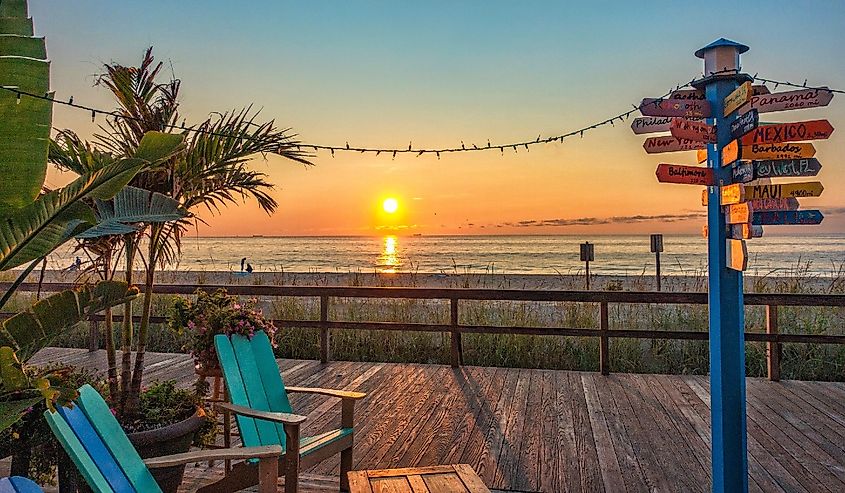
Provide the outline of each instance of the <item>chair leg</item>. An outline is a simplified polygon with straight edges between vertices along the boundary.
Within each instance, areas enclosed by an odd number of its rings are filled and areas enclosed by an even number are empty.
[[[278,459],[270,457],[272,458],[264,458],[259,460],[258,469],[258,493],[277,493],[278,467]]]
[[[340,491],[345,492],[349,492],[349,482],[348,473],[351,471],[353,462],[353,448],[351,444],[350,447],[341,451],[340,464]]]
[[[286,435],[285,458],[285,493],[298,493],[298,478],[300,458],[299,455],[300,430],[299,425],[292,425],[284,424],[284,430]]]

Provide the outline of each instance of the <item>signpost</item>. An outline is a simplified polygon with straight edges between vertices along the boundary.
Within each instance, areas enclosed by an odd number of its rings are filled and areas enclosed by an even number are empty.
[[[797,210],[799,207],[798,199],[790,197],[791,198],[765,199],[757,199],[749,200],[748,203],[754,211],[776,211]]]
[[[753,209],[749,202],[741,202],[743,203],[733,204],[726,207],[726,222],[729,224],[735,224],[752,223]]]
[[[724,105],[723,116],[727,117],[736,110],[750,101],[752,96],[751,81],[745,81],[724,99]]]
[[[747,270],[747,248],[744,240],[731,239],[727,239],[727,252],[728,268],[741,272]]]
[[[761,113],[827,106],[833,98],[833,93],[824,88],[810,88],[764,95],[758,95],[752,96],[751,103],[747,108],[750,109],[756,109]]]
[[[716,138],[715,127],[699,121],[689,120],[681,118],[674,118],[670,127],[670,131],[673,137],[682,140],[684,139],[692,141],[707,143],[716,143]]]
[[[779,144],[754,144],[742,147],[741,152],[742,159],[760,160],[775,159],[773,160],[810,158],[814,156],[816,151],[812,143],[783,143]]]
[[[823,214],[818,210],[803,210],[799,211],[770,211],[754,212],[751,223],[755,225],[816,225],[821,223],[824,218]]]
[[[704,100],[706,97],[703,90],[695,89],[681,89],[672,92],[669,97],[675,99],[689,99]],[[770,94],[770,91],[766,85],[755,85],[751,87],[753,95],[761,95]]]
[[[736,161],[732,168],[732,183],[747,183],[752,181],[755,179],[754,170],[754,164],[750,161]]]
[[[582,262],[585,262],[586,282],[586,290],[590,290],[590,276],[589,263],[594,260],[594,245],[588,242],[580,244],[580,257]]]
[[[717,204],[726,205],[737,204],[744,201],[747,191],[745,186],[741,184],[734,184],[718,188],[720,191],[719,201],[713,202]],[[710,202],[708,197],[707,202]]]
[[[721,156],[721,162],[722,166],[726,166],[731,164],[739,158],[740,150],[739,142],[736,140],[732,140],[729,144],[725,145],[722,149]]]
[[[690,166],[661,163],[656,170],[656,175],[659,182],[664,183],[668,183],[698,185],[714,185],[712,169],[694,166]]]
[[[680,139],[670,136],[664,136],[660,137],[651,137],[646,139],[643,146],[647,153],[651,154],[656,153],[681,151],[701,149],[705,148],[706,144],[702,142],[698,142],[684,139]]]
[[[731,225],[731,238],[736,239],[748,239],[763,237],[763,227],[758,225],[753,225],[746,223],[742,224],[735,224]]]
[[[638,117],[633,120],[631,126],[632,129],[635,134],[644,134],[662,132],[669,132],[674,118],[672,117]]]
[[[824,189],[822,182],[809,182],[778,184],[762,185],[748,185],[744,186],[744,195],[748,200],[761,199],[777,199],[793,197],[795,198],[804,197],[817,197],[821,195]]]
[[[776,177],[797,177],[816,176],[821,169],[822,165],[816,158],[810,158],[808,159],[763,160],[753,161],[753,171],[755,179],[767,177],[771,178]]]
[[[734,139],[738,139],[757,128],[759,124],[759,112],[755,109],[754,109],[745,113],[736,119],[730,124],[731,136]]]
[[[801,122],[772,124],[764,124],[742,138],[743,145],[774,143],[778,143],[828,139],[834,130],[831,124],[826,120],[813,120]]]
[[[662,99],[646,98],[641,101],[640,110],[643,116],[666,117],[693,117],[698,118],[709,117],[711,113],[710,103],[705,100],[681,99]]]
[[[657,291],[661,291],[661,281],[660,258],[660,254],[663,250],[663,234],[651,234],[650,239],[650,249],[652,253],[655,253],[656,263],[656,285]]]

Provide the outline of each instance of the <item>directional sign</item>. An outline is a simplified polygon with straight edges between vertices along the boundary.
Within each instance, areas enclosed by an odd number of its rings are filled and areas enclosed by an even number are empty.
[[[755,177],[754,174],[754,166],[752,161],[736,161],[732,168],[732,183],[747,183],[753,181]]]
[[[812,120],[802,122],[771,124],[765,124],[758,127],[755,131],[744,136],[742,139],[743,144],[777,143],[828,139],[834,130],[830,123],[826,120]]]
[[[692,150],[701,149],[707,146],[705,143],[683,139],[678,139],[671,136],[663,137],[651,137],[646,139],[643,146],[647,153],[651,154],[654,153],[671,152]]]
[[[635,134],[644,134],[662,132],[667,132],[670,130],[671,124],[674,118],[670,117],[638,117],[633,120],[631,126],[632,129]]]
[[[673,99],[687,99],[702,100],[706,99],[704,91],[696,89],[680,89],[682,90],[677,90],[671,93],[669,97]],[[761,95],[770,94],[770,90],[764,85],[756,85],[752,86],[752,95]]]
[[[739,142],[737,140],[733,140],[728,144],[722,148],[721,161],[722,166],[726,166],[734,162],[739,158],[740,150]]]
[[[794,197],[794,198],[805,197],[817,197],[821,195],[824,189],[821,182],[814,182],[793,183],[781,184],[744,186],[745,196],[748,200],[774,198],[776,199]]]
[[[746,187],[741,184],[734,184],[726,186],[720,188],[720,205],[727,205],[742,203],[745,199],[746,192]]]
[[[742,106],[749,102],[752,96],[752,87],[750,81],[747,81],[738,87],[724,99],[724,116],[726,117]]]
[[[731,133],[731,137],[734,139],[738,139],[758,127],[759,121],[759,113],[756,108],[741,115],[731,123],[730,127]]]
[[[705,100],[660,99],[646,98],[641,101],[640,110],[643,116],[686,117],[698,117],[696,118],[708,117],[712,114],[709,102]]]
[[[756,108],[761,113],[817,107],[826,106],[832,101],[833,93],[825,88],[812,88],[762,95],[758,95],[752,96],[751,103],[746,109],[752,109]]]
[[[697,162],[699,163],[703,163],[707,161],[707,150],[705,149],[701,149],[697,150]]]
[[[745,239],[758,238],[763,236],[763,227],[759,225],[754,225],[746,223],[744,224],[733,224],[730,228],[730,236],[735,239]]]
[[[656,170],[656,175],[659,182],[664,183],[669,183],[699,185],[713,185],[713,170],[709,168],[661,163]]]
[[[780,159],[791,159],[810,158],[814,156],[816,151],[812,143],[783,143],[779,144],[755,144],[743,146],[741,150],[741,158],[755,160]]]
[[[814,157],[809,159],[764,160],[753,161],[754,173],[755,178],[770,177],[793,177],[816,176],[822,167],[821,163]]]
[[[770,199],[769,198],[763,199],[754,199],[747,202],[753,211],[792,210],[797,210],[799,207],[799,203],[797,199],[793,197],[788,198]]]
[[[754,212],[752,220],[752,224],[757,225],[816,225],[821,223],[824,218],[823,214],[817,210],[805,210],[803,211],[774,211]]]
[[[728,239],[727,242],[727,267],[740,271],[745,271],[747,268],[747,248],[744,240]]]
[[[706,143],[716,143],[716,130],[715,126],[709,125],[703,122],[684,119],[682,118],[675,118],[671,124],[670,129],[671,134],[678,139],[683,139]]]
[[[728,205],[725,209],[725,218],[727,224],[734,224],[751,223],[753,211],[751,205],[747,202],[744,202],[736,204]]]

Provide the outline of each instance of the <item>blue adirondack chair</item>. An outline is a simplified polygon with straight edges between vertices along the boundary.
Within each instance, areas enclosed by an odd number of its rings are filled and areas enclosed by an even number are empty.
[[[285,453],[280,460],[280,472],[284,471],[286,493],[295,493],[298,489],[298,476],[300,467],[304,469],[340,453],[341,491],[348,491],[347,473],[352,466],[354,404],[356,400],[366,397],[364,393],[318,388],[285,387],[268,336],[260,330],[251,339],[241,335],[215,335],[215,346],[231,403],[221,403],[217,407],[235,414],[243,446],[277,445],[284,447]],[[306,417],[294,415],[287,394],[296,392],[317,394],[342,399],[340,427],[312,437],[300,437],[300,426]],[[248,461],[235,464],[229,474],[221,480],[219,486],[225,485],[229,488],[243,488],[255,484],[258,475],[254,465]],[[214,484],[200,490],[201,493],[219,491]]]
[[[50,427],[60,443],[88,484],[95,493],[131,492],[146,493],[161,493],[160,489],[148,468],[168,467],[209,460],[244,459],[255,460],[263,478],[269,478],[259,483],[259,492],[277,492],[278,458],[283,451],[279,445],[250,448],[237,448],[204,450],[142,460],[99,393],[88,384],[79,389],[79,396],[70,407],[59,407],[55,412],[48,410],[44,413]]]
[[[0,493],[43,493],[43,489],[30,479],[18,476],[13,476],[11,477],[6,477],[0,478]]]

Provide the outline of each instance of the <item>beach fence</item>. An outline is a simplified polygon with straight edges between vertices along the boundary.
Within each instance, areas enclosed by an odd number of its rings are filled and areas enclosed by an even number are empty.
[[[281,319],[272,321],[279,326],[319,329],[319,359],[324,363],[331,360],[331,333],[338,330],[372,330],[449,333],[451,366],[456,367],[463,365],[462,335],[467,333],[589,337],[599,338],[599,371],[605,375],[610,373],[610,340],[616,338],[686,340],[708,341],[708,332],[687,330],[650,330],[610,327],[608,314],[610,304],[666,304],[707,305],[707,293],[624,291],[591,291],[389,287],[288,286],[163,284],[154,287],[155,294],[192,295],[198,289],[209,291],[225,288],[229,294],[245,296],[309,298],[319,299],[319,319]],[[462,302],[471,301],[542,302],[569,302],[598,304],[600,314],[598,327],[545,327],[460,324],[459,317]],[[765,342],[767,351],[767,377],[774,382],[780,380],[780,361],[782,343],[799,343],[845,345],[845,335],[802,333],[781,333],[778,324],[778,307],[845,307],[845,295],[827,294],[745,294],[745,306],[765,306],[765,332],[745,332],[745,342]],[[441,300],[449,303],[449,323],[423,323],[332,320],[329,316],[329,308],[334,298],[355,299],[388,299]],[[98,322],[105,320],[102,315],[93,316],[89,338],[89,350],[95,350],[100,346]],[[73,283],[44,283],[40,292],[54,292],[75,287]],[[23,283],[18,291],[35,293],[39,288],[37,283]],[[153,317],[152,323],[162,323],[166,321],[163,317]],[[0,290],[9,288],[11,283],[0,283]],[[121,321],[123,316],[115,315],[113,321]],[[0,317],[11,315],[3,312]]]

